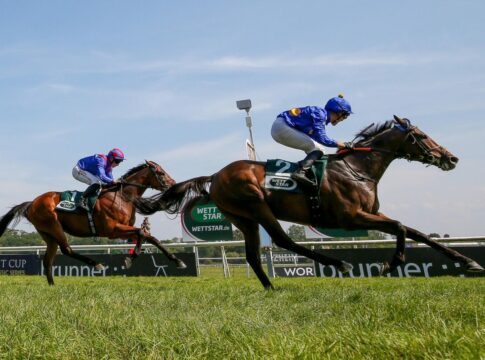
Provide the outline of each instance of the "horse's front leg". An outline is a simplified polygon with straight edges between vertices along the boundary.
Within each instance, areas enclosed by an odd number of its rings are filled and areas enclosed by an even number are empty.
[[[137,238],[137,242],[135,245],[133,253],[129,256],[125,256],[125,265],[126,269],[130,269],[134,261],[141,253],[141,248],[143,244],[144,240],[146,236],[144,231],[140,228],[134,227],[130,225],[120,224],[122,223],[117,223],[114,227],[110,237],[114,239],[117,238],[129,239],[130,238]]]
[[[159,240],[154,237],[150,235],[146,237],[146,241],[151,244],[155,246],[170,260],[176,263],[177,268],[182,269],[186,269],[187,267],[185,263],[174,255],[174,254],[169,252],[161,243]]]
[[[465,256],[455,250],[445,246],[431,239],[426,235],[410,227],[406,227],[407,235],[410,238],[418,242],[422,242],[446,256],[453,261],[459,262],[463,264],[469,272],[480,272],[484,271],[484,268],[472,259]]]
[[[187,267],[183,261],[177,258],[174,254],[170,252],[161,244],[159,240],[149,234],[148,230],[145,230],[141,228],[137,228],[129,225],[117,224],[115,227],[115,233],[114,237],[127,238],[136,235],[138,238],[137,244],[135,246],[134,253],[130,256],[125,258],[125,266],[128,270],[131,267],[133,262],[138,256],[141,252],[141,247],[145,240],[154,245],[163,252],[166,257],[170,260],[176,263],[177,267],[183,269]]]
[[[386,262],[383,265],[380,271],[381,275],[385,275],[396,269],[397,267],[405,262],[405,250],[406,228],[398,221],[389,218],[382,214],[372,214],[361,211],[353,217],[353,225],[357,225],[358,228],[376,230],[396,236],[396,249],[390,264]]]
[[[126,269],[130,269],[132,267],[133,263],[137,257],[141,254],[141,248],[143,244],[143,238],[140,236],[141,228],[138,235],[137,233],[137,241],[134,248],[132,254],[131,252],[130,256],[125,257],[125,265]]]

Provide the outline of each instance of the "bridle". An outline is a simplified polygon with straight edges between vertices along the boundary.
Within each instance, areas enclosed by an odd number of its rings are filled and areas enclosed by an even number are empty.
[[[417,126],[409,126],[405,127],[399,124],[399,130],[406,133],[397,149],[400,149],[403,144],[411,137],[412,144],[416,144],[421,151],[421,155],[414,155],[408,152],[401,152],[398,150],[393,151],[391,150],[375,147],[357,147],[350,149],[344,149],[337,152],[337,155],[342,156],[342,160],[356,180],[363,181],[377,182],[375,180],[360,174],[351,166],[345,158],[345,155],[357,152],[379,152],[392,154],[394,158],[401,158],[410,161],[419,161],[429,166],[434,165],[439,166],[440,159],[433,154],[433,151],[437,149],[444,150],[444,147],[438,145],[432,148],[430,148],[422,141],[428,137],[425,134],[421,135],[416,134],[417,130]]]
[[[150,172],[151,171],[161,188],[164,189],[168,188],[168,187],[165,183],[161,177],[161,175],[165,175],[165,173],[159,174],[150,163],[145,163],[144,166],[149,168]],[[142,189],[147,189],[149,188],[154,189],[154,187],[136,183],[126,181],[124,177],[124,176],[120,178],[121,191],[123,188],[123,186],[133,186]]]
[[[442,146],[438,145],[431,148],[426,146],[423,140],[427,138],[427,135],[416,135],[416,131],[417,127],[411,126],[408,131],[406,136],[403,141],[405,141],[408,137],[412,137],[412,144],[416,144],[421,150],[421,155],[414,156],[414,157],[410,154],[404,154],[397,157],[403,158],[409,161],[416,160],[428,165],[428,166],[435,165],[439,165],[440,159],[434,155],[433,156],[433,151],[437,150],[437,149],[446,154],[445,150]]]

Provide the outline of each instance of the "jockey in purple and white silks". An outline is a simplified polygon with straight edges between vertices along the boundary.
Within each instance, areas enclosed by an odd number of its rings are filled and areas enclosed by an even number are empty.
[[[75,179],[80,181],[89,185],[82,197],[79,205],[87,210],[87,199],[92,195],[98,192],[102,185],[108,185],[114,183],[112,172],[113,168],[118,166],[125,158],[123,153],[119,148],[114,148],[107,155],[101,154],[97,154],[80,159],[74,167],[72,171],[72,174]]]
[[[350,143],[339,142],[329,137],[326,133],[326,125],[331,124],[334,126],[348,117],[352,112],[350,104],[343,97],[342,95],[329,99],[324,108],[316,106],[309,106],[290,109],[278,115],[272,126],[271,133],[274,140],[284,145],[297,149],[303,150],[307,155],[299,164],[298,170],[291,174],[292,178],[302,185],[308,187],[314,187],[316,184],[306,177],[306,173],[311,167],[315,160],[320,159],[325,152],[325,147],[332,147],[341,149],[351,147]]]

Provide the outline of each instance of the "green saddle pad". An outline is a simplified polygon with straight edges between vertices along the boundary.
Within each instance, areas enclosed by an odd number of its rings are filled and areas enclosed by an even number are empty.
[[[61,193],[61,199],[59,203],[56,208],[57,209],[62,211],[71,212],[85,212],[85,210],[81,208],[77,208],[77,204],[78,204],[83,192],[77,191],[65,191]],[[88,202],[89,211],[92,212],[97,199],[99,195],[99,193],[93,195],[88,198]]]
[[[278,159],[271,159],[266,162],[265,171],[265,187],[268,189],[291,192],[300,193],[303,191],[296,181],[290,178],[291,173],[292,173],[298,169],[298,164],[284,160]],[[315,161],[311,169],[315,180],[320,184],[324,175],[328,160],[328,156],[324,156],[319,160]]]

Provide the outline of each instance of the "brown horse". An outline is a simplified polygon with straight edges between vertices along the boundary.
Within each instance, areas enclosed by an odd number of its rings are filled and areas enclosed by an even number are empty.
[[[366,128],[358,134],[354,150],[341,152],[329,157],[323,181],[320,185],[320,196],[317,209],[312,211],[307,195],[270,190],[264,187],[265,163],[250,161],[235,161],[211,176],[199,177],[176,184],[164,193],[156,195],[148,199],[139,199],[137,209],[144,214],[150,214],[160,210],[172,213],[180,212],[193,196],[209,196],[225,216],[244,233],[247,260],[265,288],[273,288],[262,267],[260,252],[259,223],[267,231],[276,245],[307,257],[325,265],[333,265],[344,273],[351,270],[351,264],[318,253],[293,242],[280,225],[277,219],[303,224],[310,224],[325,228],[341,228],[349,230],[363,229],[376,230],[397,236],[396,251],[390,264],[382,264],[381,275],[390,272],[405,261],[405,237],[424,243],[439,251],[453,260],[463,263],[469,271],[484,271],[479,264],[455,251],[436,242],[424,234],[378,212],[379,204],[377,193],[377,185],[388,166],[396,157],[436,166],[446,171],[455,168],[458,159],[407,120],[396,117],[392,120]],[[205,189],[210,182],[209,192]]]
[[[96,235],[113,239],[117,238],[126,239],[134,237],[138,238],[136,250],[131,259],[127,258],[127,266],[140,253],[142,242],[146,241],[156,246],[171,260],[175,262],[179,268],[186,268],[185,264],[165,249],[157,239],[139,228],[132,226],[135,222],[135,208],[134,201],[142,196],[147,188],[155,189],[163,192],[176,182],[158,165],[150,160],[132,169],[121,177],[119,182],[114,186],[103,189],[93,211],[93,218],[96,231]],[[52,265],[59,246],[62,253],[99,269],[103,269],[103,265],[98,263],[86,256],[74,252],[70,246],[64,232],[80,237],[89,237],[93,235],[86,213],[70,213],[56,210],[56,206],[60,201],[61,192],[47,192],[28,202],[15,206],[0,219],[0,237],[4,233],[7,227],[15,218],[16,222],[23,216],[32,223],[47,244],[47,248],[43,260],[46,275],[49,284],[53,285]]]

